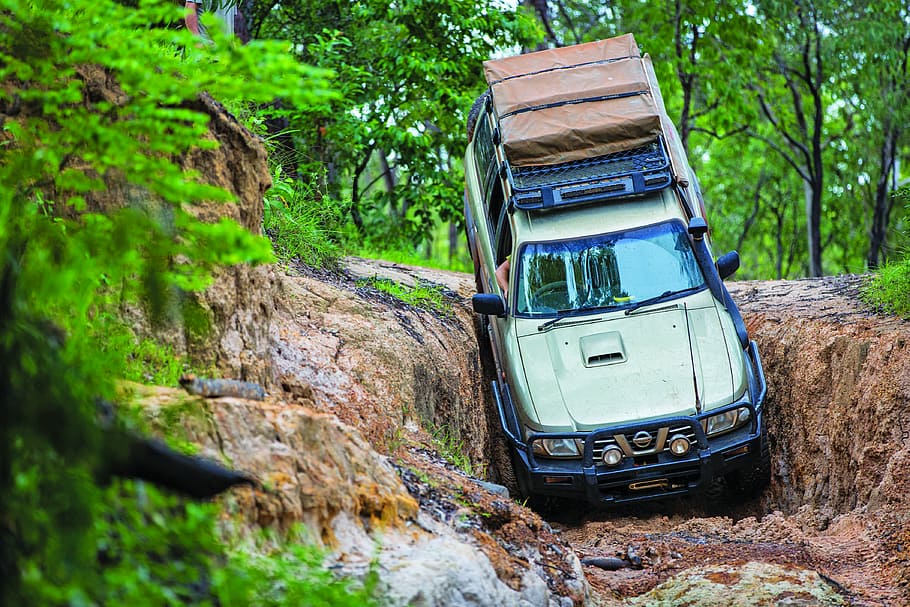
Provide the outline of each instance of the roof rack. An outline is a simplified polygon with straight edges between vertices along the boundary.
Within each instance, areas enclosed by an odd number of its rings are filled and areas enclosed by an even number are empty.
[[[642,194],[663,189],[672,183],[670,163],[663,137],[659,137],[656,141],[634,149],[605,155],[594,158],[554,165],[518,167],[512,168],[507,161],[502,164],[513,191],[514,207],[525,211],[550,209],[604,201],[612,198]]]

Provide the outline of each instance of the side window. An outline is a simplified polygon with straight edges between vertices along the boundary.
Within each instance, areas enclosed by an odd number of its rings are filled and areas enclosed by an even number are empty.
[[[504,202],[504,194],[501,180],[497,179],[493,181],[489,190],[485,192],[485,201],[487,205],[487,211],[489,222],[495,233],[498,233],[498,228],[500,217],[502,213]]]
[[[481,183],[481,187],[486,197],[485,204],[489,205],[489,200],[491,195],[490,190],[495,183],[498,169],[492,139],[492,133],[488,114],[482,113],[479,117],[476,129],[474,142],[476,167]]]
[[[496,264],[499,265],[511,254],[513,245],[511,225],[507,208],[503,207],[497,220],[495,235],[496,239]]]

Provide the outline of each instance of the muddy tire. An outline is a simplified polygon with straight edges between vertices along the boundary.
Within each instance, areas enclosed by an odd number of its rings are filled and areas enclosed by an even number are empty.
[[[507,488],[512,499],[518,499],[521,493],[513,467],[511,450],[508,440],[504,434],[496,407],[495,401],[489,387],[496,378],[495,364],[489,334],[489,319],[481,315],[475,315],[474,325],[478,348],[484,392],[484,405],[486,410],[488,443],[486,451],[489,455],[488,468],[488,480],[499,484]]]
[[[771,478],[771,461],[770,448],[767,429],[763,428],[761,439],[760,455],[759,460],[755,465],[736,472],[730,475],[730,485],[732,496],[736,499],[754,499],[760,496],[769,485]]]
[[[509,446],[507,440],[501,433],[494,434],[491,455],[491,466],[497,483],[507,488],[511,499],[518,499],[520,496],[520,489],[513,465]]]

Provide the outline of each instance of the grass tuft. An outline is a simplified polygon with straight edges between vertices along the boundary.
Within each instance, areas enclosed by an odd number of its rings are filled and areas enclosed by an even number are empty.
[[[358,287],[365,287],[372,288],[387,294],[411,306],[447,315],[452,313],[452,305],[446,300],[443,287],[426,281],[418,280],[416,285],[412,287],[394,281],[389,278],[373,277],[361,279],[356,282]]]
[[[321,192],[314,182],[306,182],[284,177],[278,168],[273,179],[273,185],[265,195],[264,204],[263,229],[272,241],[275,254],[283,263],[298,261],[311,267],[322,268],[334,268],[343,252],[339,242],[339,231],[343,221],[343,210],[342,205]]]
[[[443,425],[432,431],[432,441],[435,448],[444,459],[468,475],[474,477],[481,478],[485,477],[485,465],[475,465],[465,451],[464,444],[456,432],[452,430],[449,426]]]

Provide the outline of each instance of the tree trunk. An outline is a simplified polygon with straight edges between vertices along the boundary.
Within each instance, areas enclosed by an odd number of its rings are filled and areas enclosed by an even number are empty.
[[[449,252],[448,257],[450,264],[454,260],[456,251],[458,250],[458,244],[460,240],[461,234],[457,224],[455,221],[449,221]]]
[[[804,186],[806,205],[807,229],[807,240],[809,256],[809,275],[813,277],[823,276],[822,271],[821,255],[822,251],[820,227],[821,211],[821,196],[822,192],[821,184],[814,181],[804,181]]]
[[[869,269],[876,269],[884,260],[883,251],[887,242],[887,233],[893,201],[891,197],[891,183],[895,174],[896,147],[897,134],[894,129],[888,127],[880,153],[880,165],[881,169],[877,180],[872,223],[870,230],[870,242],[867,263]]]
[[[399,214],[399,210],[397,200],[393,196],[396,184],[396,178],[388,162],[387,156],[384,150],[379,150],[380,167],[386,190],[389,194],[389,215],[392,220],[399,220],[404,214]]]
[[[523,0],[522,4],[534,10],[546,33],[546,38],[553,42],[556,47],[563,46],[563,45],[556,35],[553,29],[550,17],[550,13],[548,4],[548,0]],[[534,50],[543,50],[548,48],[546,41],[541,41]],[[523,49],[523,52],[527,52],[533,49]]]

